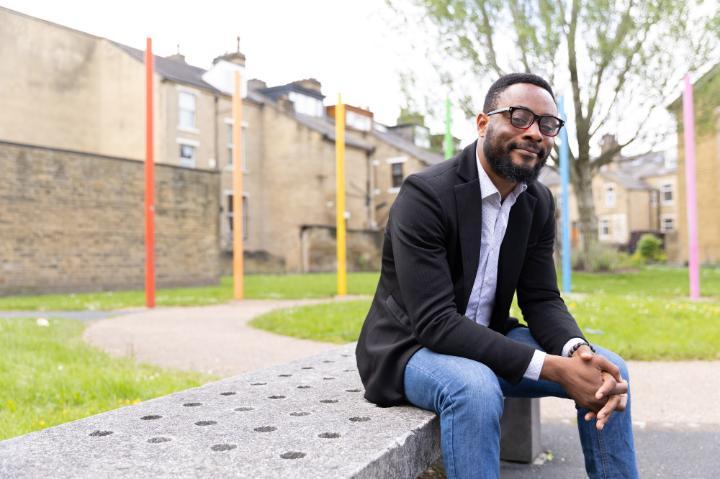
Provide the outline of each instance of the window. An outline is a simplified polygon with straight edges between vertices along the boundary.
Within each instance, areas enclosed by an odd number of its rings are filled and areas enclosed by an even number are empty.
[[[661,217],[661,224],[660,228],[662,232],[666,232],[673,231],[675,228],[675,220],[674,216],[669,216],[671,215],[665,216],[665,215]]]
[[[429,149],[431,145],[429,131],[427,128],[420,126],[414,126],[414,141],[415,145],[424,148]]]
[[[179,162],[181,166],[189,167],[193,168],[196,164],[196,147],[189,144],[181,143],[179,146]]]
[[[226,145],[227,149],[227,165],[232,167],[233,163],[233,124],[231,119],[225,119],[226,127],[226,135],[227,141]],[[241,151],[242,168],[244,172],[248,172],[247,143],[247,124],[243,122],[241,133],[241,143],[242,153]]]
[[[611,207],[615,206],[615,202],[616,198],[614,184],[610,183],[604,184],[605,200],[605,207]]]
[[[672,204],[674,199],[673,188],[673,183],[665,183],[660,186],[660,193],[661,203],[665,205]]]
[[[179,128],[194,129],[196,128],[196,95],[185,91],[179,91]]]
[[[320,99],[295,92],[289,92],[288,99],[293,102],[295,111],[299,113],[311,116],[320,117],[324,116],[324,111],[322,102]]]
[[[230,233],[230,239],[232,242],[234,228],[233,225],[234,210],[233,205],[233,194],[229,192],[226,196],[227,200],[227,204],[226,208],[228,224],[229,225],[228,230]],[[248,237],[248,198],[247,194],[243,194],[242,211],[243,211],[242,222],[243,234],[243,238],[245,241]]]
[[[392,188],[400,188],[403,178],[403,163],[399,162],[397,163],[391,163],[391,176]]]
[[[346,123],[347,127],[352,128],[363,131],[370,131],[372,128],[372,120],[369,116],[362,115],[352,111],[346,111]]]
[[[599,235],[601,239],[606,239],[610,237],[611,232],[610,223],[609,219],[603,218],[599,220]]]

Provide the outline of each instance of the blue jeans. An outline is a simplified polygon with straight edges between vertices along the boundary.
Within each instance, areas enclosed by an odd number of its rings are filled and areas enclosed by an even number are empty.
[[[486,365],[470,359],[436,353],[423,347],[413,355],[407,364],[404,375],[405,394],[411,404],[435,412],[440,416],[441,444],[444,464],[448,478],[499,478],[500,423],[504,397],[537,397],[552,396],[569,398],[560,384],[545,380],[536,381],[525,379],[514,385],[499,377]],[[614,412],[601,432],[596,429],[594,420],[588,422],[583,419],[588,409],[577,408],[577,421],[587,474],[591,478],[617,478],[630,479],[638,477],[633,439],[630,395],[625,412]],[[527,328],[518,327],[510,331],[507,337],[541,350]],[[611,351],[595,346],[597,352],[618,366],[624,379],[630,380],[624,360]]]

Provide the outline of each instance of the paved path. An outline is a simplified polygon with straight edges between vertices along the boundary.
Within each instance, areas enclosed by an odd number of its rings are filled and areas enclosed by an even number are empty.
[[[107,319],[91,322],[84,333],[84,339],[91,344],[115,356],[131,356],[139,361],[177,369],[192,370],[223,376],[229,376],[286,362],[337,347],[337,345],[287,337],[255,329],[247,325],[249,320],[272,310],[323,302],[328,300],[246,300],[219,305],[196,307],[174,307],[145,310]]]
[[[121,316],[91,322],[85,332],[85,339],[90,343],[114,355],[134,356],[137,360],[167,367],[199,371],[225,376],[282,363],[329,349],[336,345],[286,337],[251,328],[246,324],[251,318],[274,309],[323,302],[323,300],[301,300],[285,301],[246,300],[213,306],[182,308],[158,308],[154,310],[124,311]],[[632,378],[634,420],[637,428],[642,429],[649,425],[689,429],[720,426],[720,361],[647,362],[631,361],[629,365]],[[570,401],[553,398],[543,398],[541,408],[543,420],[552,420],[570,423],[574,421],[574,406]]]

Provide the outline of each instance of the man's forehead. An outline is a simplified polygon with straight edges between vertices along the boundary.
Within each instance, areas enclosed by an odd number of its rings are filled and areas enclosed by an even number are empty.
[[[545,89],[539,86],[528,83],[517,83],[507,87],[501,92],[496,101],[496,107],[501,108],[509,106],[524,106],[531,109],[538,114],[557,114],[557,107],[550,93]]]

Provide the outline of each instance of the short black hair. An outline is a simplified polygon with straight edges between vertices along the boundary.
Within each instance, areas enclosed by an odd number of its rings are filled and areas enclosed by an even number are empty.
[[[555,97],[552,88],[546,80],[539,76],[531,73],[511,73],[502,76],[491,85],[486,95],[482,112],[487,113],[495,109],[498,96],[507,88],[513,84],[522,83],[527,83],[535,85],[544,89],[549,92],[555,102]]]

